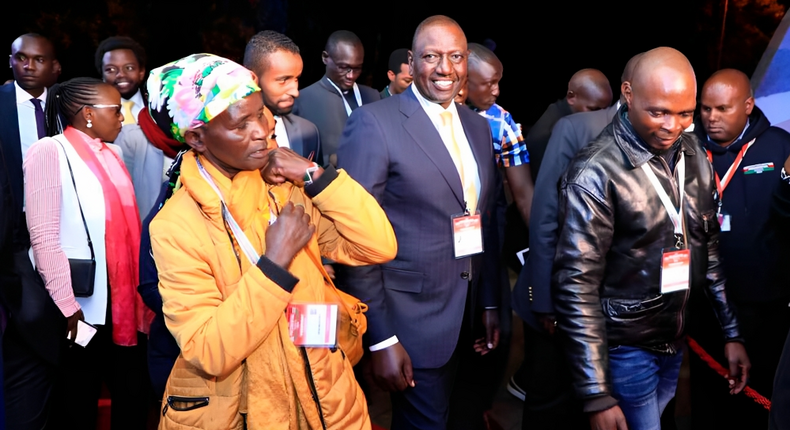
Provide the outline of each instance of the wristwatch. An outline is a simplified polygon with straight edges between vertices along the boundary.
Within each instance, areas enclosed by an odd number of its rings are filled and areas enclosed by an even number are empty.
[[[780,174],[780,179],[785,182],[789,184],[790,184],[790,175],[787,174],[784,167],[783,167]]]
[[[320,167],[316,163],[312,163],[312,166],[306,169],[305,174],[303,179],[305,184],[305,186],[311,185],[313,182],[313,176],[312,178],[313,173],[317,171]]]

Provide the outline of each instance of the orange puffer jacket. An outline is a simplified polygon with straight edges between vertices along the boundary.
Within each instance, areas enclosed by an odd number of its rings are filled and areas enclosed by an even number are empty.
[[[181,353],[171,373],[166,389],[160,429],[243,429],[246,421],[247,429],[370,429],[370,423],[365,398],[354,377],[353,370],[343,351],[323,348],[297,348],[290,340],[284,310],[290,302],[337,302],[337,296],[308,252],[348,265],[379,264],[391,260],[397,252],[395,235],[386,216],[376,201],[358,184],[342,171],[311,200],[302,189],[288,183],[276,186],[264,184],[258,171],[238,173],[232,180],[222,175],[206,161],[201,162],[222,193],[231,213],[259,254],[265,253],[265,235],[270,205],[279,208],[287,201],[303,205],[317,229],[306,250],[299,251],[288,270],[299,281],[290,293],[250,263],[231,241],[223,222],[219,198],[198,172],[194,152],[184,156],[181,179],[183,186],[168,202],[150,225],[153,252],[158,269],[166,323],[181,348]]]

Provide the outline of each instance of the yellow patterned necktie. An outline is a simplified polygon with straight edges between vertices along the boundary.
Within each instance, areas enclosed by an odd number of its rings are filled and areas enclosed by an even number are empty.
[[[458,143],[455,137],[453,124],[452,113],[448,111],[445,111],[440,114],[443,126],[447,129],[450,137],[450,144],[449,146],[452,157],[458,162],[459,170],[459,174],[462,183],[464,194],[464,198],[468,209],[473,215],[477,210],[477,191],[475,181],[471,179],[467,181],[462,154]]]
[[[123,125],[136,124],[136,119],[133,114],[131,109],[134,103],[133,101],[122,101],[123,114],[124,118]]]

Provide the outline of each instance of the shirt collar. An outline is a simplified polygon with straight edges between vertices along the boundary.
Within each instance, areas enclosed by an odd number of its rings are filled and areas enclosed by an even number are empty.
[[[437,116],[446,111],[452,113],[453,117],[457,117],[456,103],[452,102],[449,105],[447,109],[446,109],[439,104],[428,100],[424,98],[416,87],[416,85],[410,85],[418,101],[423,108],[427,114]]]
[[[16,101],[17,105],[21,104],[30,100],[34,98],[30,93],[20,87],[16,81],[14,81],[15,90],[16,96]],[[46,102],[47,92],[47,88],[45,87],[41,95],[36,97],[44,103]]]
[[[144,107],[145,101],[144,103],[140,89],[137,90],[137,91],[131,98],[127,99],[122,99],[122,101],[132,101],[136,107],[137,106]]]

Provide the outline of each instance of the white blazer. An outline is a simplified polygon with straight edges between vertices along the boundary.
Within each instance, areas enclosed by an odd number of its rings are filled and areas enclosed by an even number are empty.
[[[60,240],[61,248],[68,258],[90,259],[90,251],[79,205],[81,203],[93,246],[96,262],[96,270],[93,296],[84,298],[76,298],[84,314],[86,323],[105,325],[106,321],[108,293],[107,265],[105,243],[105,206],[101,184],[64,135],[53,136],[57,143],[61,183]],[[74,177],[73,183],[66,156],[70,162]],[[31,248],[30,255],[35,267],[35,260]],[[74,186],[76,182],[76,193]]]

